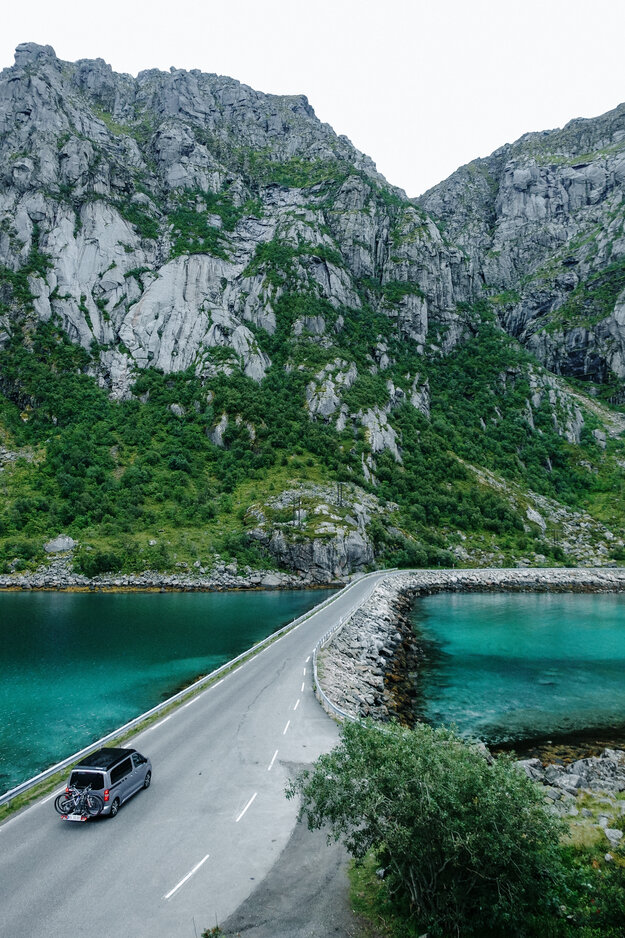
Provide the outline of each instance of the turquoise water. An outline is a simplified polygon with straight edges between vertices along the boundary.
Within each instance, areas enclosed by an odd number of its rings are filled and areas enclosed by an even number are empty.
[[[625,597],[617,595],[511,594],[440,594],[417,600],[412,617],[418,633],[426,640],[429,662],[419,674],[420,715],[434,723],[455,724],[461,733],[479,737],[491,744],[560,737],[589,729],[601,730],[625,727]]]
[[[330,595],[327,590],[232,593],[0,593],[0,792],[5,791],[147,710],[196,678],[219,667]]]

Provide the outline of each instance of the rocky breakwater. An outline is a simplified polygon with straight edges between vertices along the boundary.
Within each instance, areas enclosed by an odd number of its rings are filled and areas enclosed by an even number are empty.
[[[355,613],[318,656],[318,681],[325,695],[337,708],[353,718],[368,717],[384,721],[394,718],[403,720],[415,693],[414,683],[409,676],[418,669],[421,655],[409,616],[412,600],[411,592],[399,586],[390,576],[379,584],[372,595]],[[327,701],[320,695],[321,703],[327,707]]]
[[[418,692],[413,677],[424,657],[408,615],[415,597],[441,591],[536,591],[615,592],[625,591],[625,568],[528,569],[501,569],[422,571],[390,574],[379,583],[369,598],[335,634],[318,655],[318,679],[321,691],[320,700],[326,706],[323,695],[338,709],[353,718],[371,717],[380,720],[396,718],[410,722],[413,700]]]

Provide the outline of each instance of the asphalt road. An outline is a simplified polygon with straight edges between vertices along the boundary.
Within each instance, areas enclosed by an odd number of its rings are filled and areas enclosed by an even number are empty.
[[[215,685],[129,742],[152,758],[153,786],[126,802],[115,819],[99,819],[83,824],[64,823],[54,811],[51,795],[0,826],[0,935],[4,938],[91,938],[198,938],[204,929],[224,922],[267,876],[289,841],[296,823],[297,805],[286,800],[283,789],[294,767],[309,763],[335,743],[339,730],[318,704],[312,689],[312,649],[324,632],[371,592],[379,576],[360,580],[336,596],[334,601]]]

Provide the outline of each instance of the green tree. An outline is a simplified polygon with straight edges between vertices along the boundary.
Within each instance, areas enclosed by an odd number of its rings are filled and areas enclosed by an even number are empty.
[[[413,731],[394,724],[381,727],[369,722],[345,724],[339,746],[318,759],[312,770],[303,771],[288,787],[287,796],[302,795],[300,814],[306,817],[310,830],[329,824],[333,838],[342,839],[358,862],[372,849],[386,871],[386,883],[397,907],[432,936],[522,936],[527,923],[539,910],[547,916],[552,913],[559,899],[563,877],[559,837],[564,825],[544,810],[539,789],[504,757],[490,764],[478,748],[461,740],[452,730],[419,725]]]

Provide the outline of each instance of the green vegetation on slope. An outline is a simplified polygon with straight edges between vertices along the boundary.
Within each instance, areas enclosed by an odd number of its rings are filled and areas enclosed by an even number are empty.
[[[185,254],[204,253],[226,259],[228,255],[226,248],[227,242],[223,232],[232,232],[238,221],[246,215],[260,216],[262,212],[261,202],[254,200],[249,200],[238,208],[227,192],[213,193],[200,190],[185,190],[177,194],[173,211],[169,213],[168,220],[172,230],[172,241],[171,256],[175,257]]]
[[[625,288],[625,258],[621,258],[605,266],[600,270],[590,274],[586,279],[581,281],[568,296],[565,302],[544,319],[544,328],[550,332],[563,328],[590,327],[609,316],[613,312],[617,299]]]
[[[522,414],[529,394],[528,356],[484,316],[475,325],[475,335],[444,358],[432,358],[422,371],[430,381],[432,409],[428,420],[406,401],[388,415],[401,447],[401,464],[388,451],[374,456],[374,479],[366,479],[362,462],[371,456],[370,440],[359,424],[349,422],[340,433],[331,422],[309,419],[305,390],[325,356],[316,344],[289,337],[293,321],[304,315],[332,315],[327,303],[311,293],[283,293],[276,305],[277,336],[263,334],[276,359],[260,385],[238,371],[202,381],[191,371],[165,375],[153,369],[138,372],[131,399],[114,403],[89,374],[91,355],[70,341],[54,322],[16,330],[0,356],[3,396],[0,400],[0,423],[8,431],[7,446],[29,454],[8,464],[3,474],[3,506],[0,515],[0,562],[6,570],[32,565],[41,558],[43,541],[64,529],[82,544],[76,560],[86,574],[107,570],[175,569],[177,564],[205,563],[215,551],[253,565],[270,566],[271,560],[246,536],[248,507],[304,479],[354,482],[383,500],[398,503],[397,524],[384,526],[372,520],[370,531],[380,563],[419,566],[453,562],[447,550],[460,541],[488,548],[496,543],[509,559],[535,550],[558,562],[566,559],[557,544],[549,542],[537,526],[528,525],[524,509],[476,477],[468,465],[485,468],[576,508],[597,508],[617,518],[623,493],[617,458],[622,444],[611,443],[606,457],[587,431],[580,446],[567,445],[555,431],[551,411],[538,412],[534,429]],[[398,347],[395,367],[375,376],[362,368],[377,337],[377,316],[345,309],[345,327],[339,339],[345,354],[359,364],[360,377],[344,395],[352,413],[387,403],[387,375],[400,387],[416,362]],[[208,434],[227,415],[222,447],[215,444]]]

